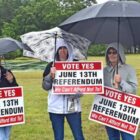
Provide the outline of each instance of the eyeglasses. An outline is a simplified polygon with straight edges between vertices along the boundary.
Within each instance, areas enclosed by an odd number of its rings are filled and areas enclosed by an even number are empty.
[[[108,54],[109,55],[113,54],[114,55],[118,54],[117,53],[117,51],[109,51]]]

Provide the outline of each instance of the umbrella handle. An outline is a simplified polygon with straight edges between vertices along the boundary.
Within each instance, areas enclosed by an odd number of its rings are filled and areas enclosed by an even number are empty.
[[[114,85],[115,89],[118,89],[119,88],[119,84],[115,82]]]
[[[54,51],[54,55],[53,66],[55,66],[56,53],[56,48],[57,36],[58,35],[57,32],[54,34],[55,40],[55,45],[54,43],[55,46]]]
[[[55,77],[56,69],[53,65],[51,68],[51,76],[53,80]]]
[[[119,88],[119,85],[121,81],[121,78],[119,74],[116,74],[114,77],[114,88],[117,89]]]

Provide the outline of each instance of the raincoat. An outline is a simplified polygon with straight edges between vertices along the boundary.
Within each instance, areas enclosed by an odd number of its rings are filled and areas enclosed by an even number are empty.
[[[52,94],[52,85],[53,81],[50,75],[49,75],[51,67],[53,63],[54,62],[52,62],[48,64],[44,72],[43,76],[44,78],[42,84],[43,89],[48,90],[49,95],[48,96],[48,112],[53,113],[61,114],[65,114],[77,112],[81,112],[80,97],[81,96],[75,95],[56,95]],[[64,42],[63,39],[59,39],[59,40],[56,45],[56,60],[57,62],[58,54],[58,50],[61,46],[65,46],[67,48],[68,52],[68,57],[67,61],[73,61],[74,57],[73,56],[73,49]],[[75,101],[75,111],[73,112],[68,111],[68,100],[71,98],[75,99],[76,103]]]
[[[119,85],[119,90],[123,91],[127,93],[136,94],[137,87],[137,83],[138,84],[135,70],[129,65],[125,63],[126,59],[125,60],[124,50],[122,46],[121,45],[120,43],[119,48],[119,53],[118,50],[117,43],[110,43],[106,51],[105,57],[107,66],[104,69],[104,85],[110,87],[114,88],[113,82],[114,76],[117,70],[117,66],[114,68],[111,66],[107,56],[107,53],[110,48],[113,48],[118,52],[120,60],[119,59],[118,68],[118,73],[121,77],[122,80],[121,81]]]

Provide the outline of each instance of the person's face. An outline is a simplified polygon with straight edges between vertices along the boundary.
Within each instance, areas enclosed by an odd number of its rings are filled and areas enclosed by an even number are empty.
[[[109,49],[107,53],[108,57],[108,60],[112,63],[110,64],[116,65],[118,60],[118,55],[116,50],[112,48],[110,49]]]
[[[59,59],[61,61],[66,61],[68,56],[68,51],[66,47],[65,46],[61,46],[63,47],[60,47],[58,51]]]

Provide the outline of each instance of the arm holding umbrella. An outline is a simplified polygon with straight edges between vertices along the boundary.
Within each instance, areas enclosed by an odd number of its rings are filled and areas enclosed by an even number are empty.
[[[136,93],[138,84],[137,83],[137,79],[135,70],[133,68],[129,68],[128,71],[130,71],[128,80],[126,81],[122,79],[120,74],[116,74],[114,77],[115,84],[116,82],[118,86],[118,89],[120,87],[122,91],[123,91],[127,93]]]
[[[1,61],[4,60],[4,56],[0,56],[0,87],[5,87],[18,86],[18,85],[14,76],[12,72],[10,71],[12,70],[7,69],[2,66]]]
[[[117,43],[113,43],[109,44],[107,49],[106,52],[106,63],[107,65],[104,70],[104,76],[105,86],[113,87],[123,91],[129,93],[135,94],[136,93],[137,85],[137,79],[135,70],[129,65],[125,63],[125,59],[124,50],[121,44],[119,44],[119,49],[118,51]]]

